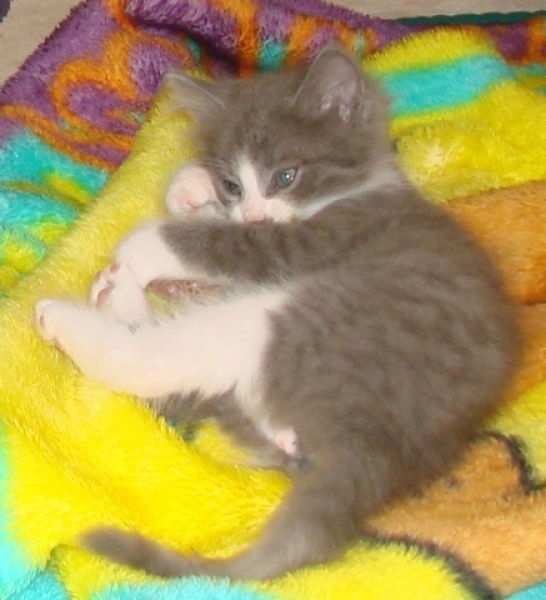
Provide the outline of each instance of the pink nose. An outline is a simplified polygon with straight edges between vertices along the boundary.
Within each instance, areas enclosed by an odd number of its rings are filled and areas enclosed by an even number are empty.
[[[250,206],[245,209],[243,213],[245,222],[261,222],[265,220],[266,216],[265,211],[258,209],[260,208]]]
[[[266,200],[258,194],[249,193],[245,198],[241,206],[242,215],[245,222],[261,222],[265,220],[266,216]]]

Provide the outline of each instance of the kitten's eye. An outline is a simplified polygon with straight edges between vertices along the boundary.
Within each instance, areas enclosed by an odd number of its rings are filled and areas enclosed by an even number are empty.
[[[276,172],[273,177],[274,184],[277,189],[285,188],[291,185],[295,180],[298,172],[298,168],[288,168]]]
[[[236,182],[232,180],[228,179],[224,179],[222,183],[224,187],[228,194],[235,197],[240,198],[242,197],[242,190],[240,185]]]

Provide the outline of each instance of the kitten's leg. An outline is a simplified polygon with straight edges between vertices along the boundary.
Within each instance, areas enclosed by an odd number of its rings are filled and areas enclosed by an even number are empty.
[[[210,280],[202,269],[192,267],[180,258],[166,242],[161,234],[161,229],[166,221],[159,220],[146,223],[136,229],[120,243],[114,254],[114,264],[122,265],[130,270],[134,275],[139,286],[144,289],[153,281],[161,279]],[[228,282],[224,279],[218,283]]]
[[[246,414],[259,410],[261,377],[261,362],[270,334],[270,315],[281,308],[286,299],[285,293],[268,291],[235,298],[221,303],[198,307],[171,320],[130,328],[105,311],[58,300],[43,300],[36,306],[36,324],[45,340],[59,346],[76,364],[84,374],[113,390],[148,398],[162,397],[177,392],[184,396],[199,391],[205,398],[233,391]]]
[[[153,281],[162,279],[204,281],[210,284],[224,286],[233,283],[234,279],[245,282],[284,281],[287,270],[283,263],[290,253],[290,246],[300,244],[286,239],[281,230],[277,230],[276,224],[263,223],[255,226],[219,220],[164,220],[147,222],[136,229],[121,242],[114,253],[114,263],[126,265],[134,274],[143,289]],[[311,245],[311,250],[307,249],[305,253],[320,254],[313,249],[313,243],[305,241],[304,245]]]
[[[137,326],[134,330],[125,322],[101,309],[60,300],[44,299],[37,303],[35,310],[35,322],[38,330],[45,341],[56,346],[72,359],[78,368],[87,376],[115,391],[131,393],[143,397],[154,394],[153,382],[154,376],[150,373],[145,354],[135,336],[136,332],[153,328],[147,324]]]
[[[176,216],[221,216],[215,188],[210,176],[204,168],[193,165],[189,165],[178,172],[171,181],[165,196],[165,204],[169,213]]]
[[[115,255],[115,262],[128,265],[135,274],[142,288],[155,279],[179,279],[200,280],[222,285],[235,281],[259,283],[280,283],[299,273],[304,274],[335,264],[355,243],[351,229],[354,225],[354,215],[332,220],[333,224],[326,225],[321,220],[290,223],[240,223],[218,219],[166,219],[148,223],[136,230],[121,243]],[[338,238],[334,244],[332,238]]]
[[[149,222],[137,229],[122,241],[115,253],[115,263],[127,265],[133,272],[144,289],[151,281],[159,279],[176,279],[199,280],[214,284],[225,285],[236,280],[247,282],[282,282],[295,273],[306,273],[327,265],[331,266],[345,250],[343,244],[350,248],[354,239],[345,233],[340,234],[340,244],[333,244],[320,222],[247,224],[218,219],[168,219]],[[336,225],[343,230],[351,225],[344,223]]]

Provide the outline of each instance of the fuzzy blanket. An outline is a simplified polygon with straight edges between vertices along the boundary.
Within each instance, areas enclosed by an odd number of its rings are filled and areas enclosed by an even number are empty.
[[[5,296],[0,305],[0,597],[12,599],[136,599],[306,600],[380,598],[447,600],[512,596],[519,600],[544,597],[546,574],[546,509],[546,444],[543,433],[546,420],[546,253],[541,242],[546,206],[546,77],[546,17],[542,15],[511,23],[434,29],[366,18],[313,1],[207,0],[89,0],[79,7],[0,93],[0,285]],[[396,504],[370,522],[375,535],[362,539],[341,560],[325,566],[306,569],[271,582],[242,585],[196,577],[164,583],[92,557],[77,547],[77,535],[94,524],[107,523],[139,530],[182,550],[229,556],[251,540],[290,485],[282,474],[236,466],[238,452],[210,424],[194,432],[176,431],[129,398],[115,395],[82,377],[62,354],[42,343],[32,327],[33,303],[44,295],[82,297],[119,239],[140,221],[161,211],[161,195],[172,172],[192,156],[184,118],[168,112],[162,99],[150,110],[161,77],[173,63],[214,77],[224,73],[247,74],[305,60],[333,37],[355,52],[392,98],[392,130],[408,174],[431,200],[441,202],[481,239],[505,274],[509,291],[519,304],[526,345],[525,358],[503,409],[493,418],[460,467],[421,496]]]

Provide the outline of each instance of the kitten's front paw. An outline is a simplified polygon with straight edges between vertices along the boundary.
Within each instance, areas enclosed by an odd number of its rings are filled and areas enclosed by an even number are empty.
[[[165,200],[166,207],[169,213],[176,216],[218,216],[216,208],[216,192],[211,179],[205,169],[195,166],[188,166],[180,171],[174,178],[168,188],[166,193]]]
[[[46,298],[38,302],[35,307],[35,325],[42,338],[48,343],[62,349],[58,336],[59,325],[62,321],[62,317],[64,302]]]

